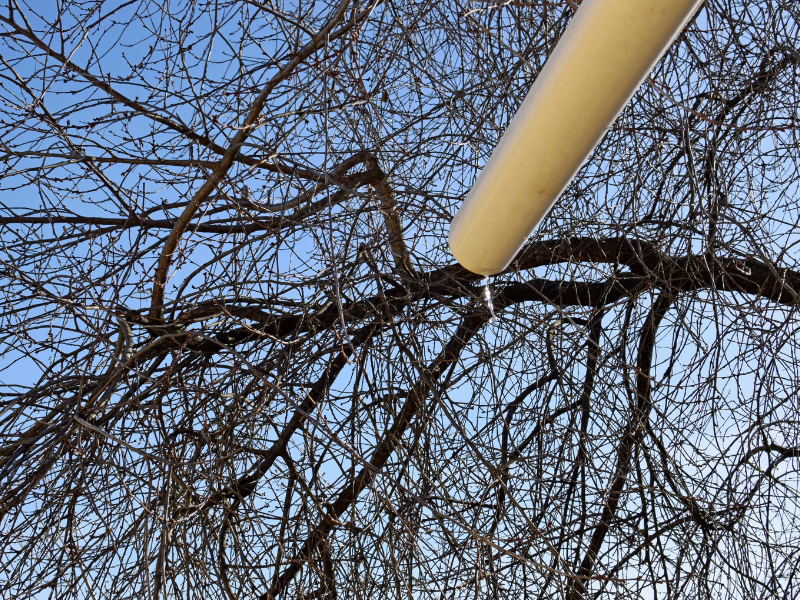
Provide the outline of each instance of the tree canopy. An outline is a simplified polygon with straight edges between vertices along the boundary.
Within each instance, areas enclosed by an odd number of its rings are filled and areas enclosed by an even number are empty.
[[[0,233],[0,380],[0,594],[4,598],[432,599],[515,598],[798,598],[800,553],[799,178],[800,4],[792,0],[706,0],[509,269],[491,280],[492,314],[481,278],[456,265],[447,247],[448,224],[580,3],[566,1],[228,0],[9,0],[0,10]]]

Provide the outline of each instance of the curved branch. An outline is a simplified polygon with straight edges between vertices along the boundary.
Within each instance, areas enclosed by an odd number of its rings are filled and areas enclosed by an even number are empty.
[[[321,377],[307,393],[289,421],[283,429],[280,435],[269,450],[263,453],[262,458],[249,474],[241,476],[228,488],[215,492],[196,509],[198,511],[220,502],[226,498],[234,497],[238,500],[248,496],[254,492],[257,484],[270,469],[278,457],[287,455],[287,446],[291,438],[306,419],[306,415],[314,410],[316,406],[325,396],[338,375],[348,363],[350,355],[353,351],[353,346],[365,344],[379,329],[374,325],[370,325],[354,333],[351,337],[353,344],[342,347],[337,345],[334,349],[335,357],[330,363]]]
[[[385,465],[397,447],[401,438],[424,403],[425,399],[444,372],[459,357],[461,352],[486,320],[487,315],[478,315],[466,319],[439,355],[428,368],[426,374],[411,388],[406,401],[393,424],[385,433],[369,460],[370,468],[364,468],[352,481],[347,483],[341,490],[336,501],[329,506],[328,512],[306,539],[302,547],[289,562],[289,566],[273,583],[270,590],[261,596],[261,600],[272,600],[280,595],[296,576],[305,562],[319,548],[335,525],[367,486],[374,480],[377,471]]]
[[[29,29],[22,26],[11,18],[0,15],[0,22],[8,26],[14,33],[23,37],[46,54],[56,60],[66,69],[79,75],[90,84],[103,91],[113,100],[135,111],[135,115],[141,115],[176,132],[221,156],[223,161],[229,158],[233,161],[279,173],[291,173],[305,179],[318,180],[321,174],[313,170],[273,162],[271,158],[266,160],[243,155],[239,150],[257,119],[251,117],[259,115],[269,94],[278,84],[290,77],[300,63],[324,46],[324,42],[345,33],[368,16],[372,8],[363,11],[337,33],[331,35],[332,29],[343,17],[351,0],[343,0],[327,23],[266,85],[254,103],[250,113],[244,123],[237,127],[238,132],[228,149],[192,129],[178,120],[162,114],[136,100],[132,100],[113,87],[104,79],[79,66],[68,57],[52,48]],[[155,164],[172,164],[176,166],[196,166],[207,165],[213,169],[220,163],[205,161],[181,161],[159,160]],[[84,162],[105,161],[100,157],[75,157],[75,161]],[[149,164],[142,160],[131,164]],[[125,159],[112,159],[116,162],[126,162]]]
[[[589,262],[629,266],[631,273],[615,276],[606,281],[557,281],[537,278],[500,287],[495,294],[498,309],[522,302],[548,302],[560,306],[579,306],[600,308],[636,294],[650,286],[673,294],[708,289],[743,293],[790,305],[795,304],[800,284],[800,272],[755,260],[720,257],[710,253],[680,258],[666,254],[651,243],[629,238],[566,238],[532,243],[522,251],[513,268],[515,272],[563,262]],[[382,293],[343,305],[343,312],[353,321],[363,320],[373,314],[375,306],[385,305],[394,315],[423,299],[479,297],[480,291],[471,285],[482,278],[456,264],[419,275],[412,293],[400,284]],[[275,315],[248,306],[228,307],[216,300],[195,307],[179,316],[172,324],[177,326],[206,314],[212,314],[223,308],[232,314],[250,319],[260,327],[263,334],[281,337],[294,332],[302,333],[314,327],[322,329],[336,322],[340,315],[335,307],[328,306],[313,314]],[[251,327],[226,332],[221,342],[229,346],[252,340],[257,336]],[[212,355],[223,347],[211,339],[190,343],[189,349]],[[149,319],[130,310],[126,315],[129,321],[149,326]]]
[[[626,483],[634,448],[642,440],[652,401],[650,369],[659,325],[673,301],[672,296],[662,293],[654,302],[649,312],[642,331],[637,358],[637,401],[621,439],[617,452],[616,467],[605,498],[603,510],[599,522],[596,526],[588,548],[575,577],[571,581],[566,600],[579,600],[584,597],[586,590],[585,581],[591,577],[599,553],[617,510]]]

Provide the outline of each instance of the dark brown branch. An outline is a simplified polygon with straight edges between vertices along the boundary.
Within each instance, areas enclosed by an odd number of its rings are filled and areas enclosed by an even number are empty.
[[[324,398],[333,382],[346,365],[353,351],[353,345],[363,345],[378,331],[376,326],[370,325],[354,333],[351,338],[353,344],[342,347],[337,345],[331,352],[334,356],[321,377],[305,394],[290,420],[283,428],[280,435],[269,450],[263,454],[261,459],[250,473],[242,476],[228,488],[213,493],[197,510],[201,510],[208,506],[217,504],[226,498],[240,499],[248,496],[254,492],[258,483],[269,470],[277,458],[286,454],[288,442],[308,416]]]
[[[304,60],[321,48],[336,24],[342,19],[351,0],[343,0],[314,38],[307,43],[300,51],[296,53],[286,66],[265,85],[252,105],[247,115],[219,162],[209,175],[206,182],[194,196],[176,222],[162,249],[154,275],[153,293],[151,297],[150,318],[158,321],[162,320],[165,288],[168,272],[171,266],[174,253],[183,234],[202,203],[208,198],[231,167],[241,147],[253,131],[269,96],[279,83],[287,79]]]
[[[624,264],[630,267],[631,274],[620,275],[603,282],[568,281],[562,282],[537,278],[499,288],[495,297],[498,311],[510,305],[528,302],[546,302],[558,306],[604,307],[636,294],[649,287],[661,289],[672,294],[708,289],[743,293],[785,304],[795,304],[796,290],[800,290],[800,272],[748,259],[718,258],[711,254],[678,259],[662,253],[650,244],[623,238],[597,239],[573,238],[532,244],[522,252],[515,268],[528,269],[567,261]],[[254,326],[233,329],[213,339],[191,340],[186,347],[196,352],[212,355],[228,347],[254,340],[263,335],[282,337],[294,332],[301,333],[314,329],[325,330],[340,318],[337,308],[331,305],[315,313],[274,315],[252,306],[229,306],[223,301],[212,301],[192,308],[170,323],[158,325],[139,313],[127,311],[122,314],[128,321],[161,331],[172,329],[180,331],[185,323],[223,312],[254,321]],[[413,293],[400,286],[393,287],[378,295],[344,305],[343,311],[353,323],[371,317],[375,306],[383,305],[392,315],[423,299],[439,299],[478,298],[480,291],[470,285],[481,278],[456,264],[421,276]],[[162,352],[164,348],[152,350],[150,354]]]
[[[334,527],[334,521],[339,521],[365,488],[371,484],[376,475],[376,469],[381,469],[388,461],[414,418],[422,407],[427,396],[433,391],[430,386],[436,384],[444,372],[460,356],[461,352],[486,320],[486,316],[481,315],[466,319],[439,355],[427,369],[426,375],[410,390],[406,401],[391,427],[385,432],[369,460],[370,468],[363,468],[358,475],[341,489],[336,500],[330,505],[328,514],[318,524],[307,538],[299,552],[289,561],[289,565],[268,591],[261,596],[262,600],[271,600],[278,597],[296,576],[305,560],[312,556]]]
[[[615,517],[631,466],[631,460],[635,446],[640,442],[646,429],[646,424],[652,403],[650,370],[659,326],[672,303],[672,297],[662,293],[653,303],[642,330],[637,359],[637,398],[628,423],[622,434],[618,449],[614,474],[604,498],[603,510],[579,569],[572,580],[567,596],[567,600],[579,600],[585,596],[586,588],[586,580],[592,576],[595,564],[608,531]]]
[[[648,287],[658,288],[673,294],[709,289],[747,294],[785,304],[795,304],[796,290],[800,290],[800,272],[750,259],[723,258],[712,255],[700,255],[677,259],[660,251],[651,244],[623,238],[600,239],[574,238],[532,244],[523,251],[515,266],[519,271],[568,261],[619,264],[629,266],[632,273],[613,277],[608,282],[560,281],[535,279],[498,288],[496,302],[499,308],[523,302],[546,302],[561,306],[603,307],[635,294]],[[481,278],[456,264],[421,276],[416,291],[411,294],[404,287],[395,287],[385,291],[386,302],[393,314],[422,299],[478,297],[479,291],[471,286]],[[313,324],[321,328],[331,325],[339,316],[334,306],[310,316],[302,315],[274,316],[248,308],[234,309],[251,316],[267,334],[281,337],[295,330],[306,331]],[[345,305],[343,310],[355,321],[365,318],[385,300],[379,295]],[[225,343],[229,345],[253,338],[252,328],[227,332]],[[195,319],[196,311],[219,311],[219,303],[212,306],[198,307],[178,319]],[[220,347],[212,342],[203,342],[196,350],[204,352],[217,352]]]

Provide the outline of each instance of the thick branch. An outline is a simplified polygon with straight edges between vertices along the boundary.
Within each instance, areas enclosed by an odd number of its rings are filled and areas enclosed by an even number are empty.
[[[532,243],[524,250],[512,268],[518,271],[564,262],[584,262],[627,265],[632,273],[614,277],[608,281],[591,282],[579,281],[556,281],[536,278],[520,283],[514,283],[498,289],[496,301],[501,307],[526,302],[547,302],[561,306],[603,307],[630,296],[647,287],[659,288],[672,294],[708,289],[743,293],[785,304],[794,304],[800,285],[800,272],[750,259],[723,258],[708,254],[677,258],[661,252],[654,244],[623,238],[595,239],[587,238],[571,238]],[[374,312],[374,307],[385,303],[394,315],[422,299],[478,297],[479,291],[471,285],[481,278],[457,264],[421,275],[413,293],[399,286],[385,290],[385,297],[378,295],[352,302],[342,308],[353,321],[363,320]],[[294,331],[306,331],[312,326],[323,328],[332,324],[339,318],[335,307],[330,306],[310,316],[305,314],[275,316],[251,307],[228,307],[227,311],[257,321],[264,333],[279,337]],[[254,335],[252,328],[243,328],[226,333],[224,343],[229,345],[252,339]],[[223,306],[215,302],[197,307],[181,316],[178,321],[190,320],[206,312],[218,312]],[[211,353],[219,351],[219,345],[212,342],[202,342],[195,350]]]

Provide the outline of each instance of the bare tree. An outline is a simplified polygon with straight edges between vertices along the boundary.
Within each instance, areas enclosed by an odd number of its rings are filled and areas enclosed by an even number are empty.
[[[368,0],[170,0],[10,0],[0,9],[2,294],[0,432],[0,593],[3,598],[453,599],[492,598],[800,598],[800,337],[799,192],[800,4],[792,0],[707,0],[509,270],[493,279],[494,324],[478,277],[455,265],[445,245],[448,223],[579,4],[571,1],[419,2]]]

